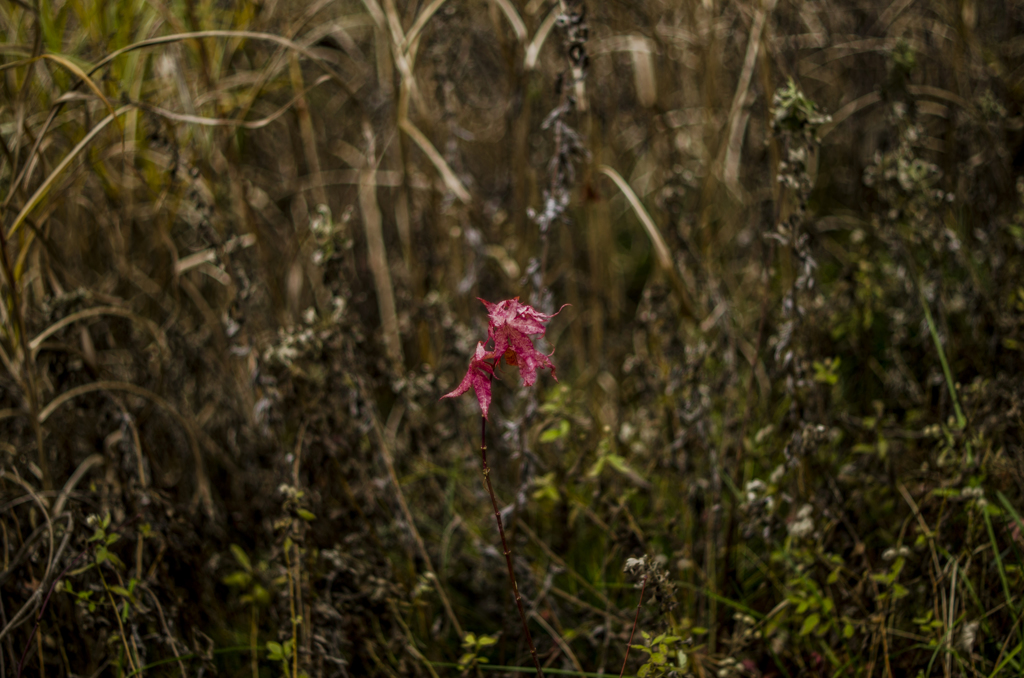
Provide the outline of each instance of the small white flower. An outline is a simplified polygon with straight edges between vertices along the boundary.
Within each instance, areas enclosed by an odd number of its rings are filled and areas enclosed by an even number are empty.
[[[961,630],[958,643],[964,651],[970,653],[976,640],[978,629],[980,625],[980,621],[973,621],[964,625]]]
[[[809,504],[805,504],[797,513],[797,519],[787,525],[787,529],[790,535],[797,539],[809,536],[814,531],[814,523],[811,517],[814,508]]]
[[[632,572],[643,567],[645,560],[644,558],[637,558],[629,557],[626,561],[623,571],[626,572]]]
[[[888,562],[894,560],[899,557],[906,557],[910,555],[911,551],[909,547],[905,546],[897,547],[891,547],[882,553],[882,559]]]

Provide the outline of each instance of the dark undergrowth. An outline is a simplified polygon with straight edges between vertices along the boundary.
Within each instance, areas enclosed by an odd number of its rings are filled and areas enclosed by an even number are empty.
[[[516,298],[554,316],[544,337],[558,374],[521,389],[516,367],[498,366],[488,428],[491,474],[538,660],[549,674],[618,674],[637,620],[625,673],[644,676],[1010,676],[1024,673],[1024,381],[1024,4],[1018,0],[747,0],[479,0],[294,2],[223,0],[17,0],[0,4],[0,298],[0,677],[201,676],[467,676],[534,671],[479,466],[479,411],[472,397],[438,401],[458,384],[488,320],[479,301]]]

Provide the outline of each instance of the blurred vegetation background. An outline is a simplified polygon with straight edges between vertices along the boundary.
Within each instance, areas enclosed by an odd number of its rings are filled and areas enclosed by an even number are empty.
[[[493,302],[516,296],[548,313],[568,302],[545,337],[560,377],[523,390],[515,368],[499,368],[489,426],[492,471],[539,660],[553,673],[618,673],[638,614],[626,673],[647,676],[998,676],[1024,672],[1023,522],[1024,332],[1024,3],[1017,0],[557,0],[262,0],[14,0],[0,4],[0,280],[0,676],[477,676],[531,666],[478,463],[479,411],[472,397],[438,401],[459,382],[487,321],[477,296]]]

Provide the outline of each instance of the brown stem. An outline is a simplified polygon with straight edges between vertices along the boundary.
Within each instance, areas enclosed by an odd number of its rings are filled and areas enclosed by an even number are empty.
[[[482,471],[486,486],[490,495],[503,548],[512,589],[519,613],[527,643],[539,678],[543,678],[543,673],[539,661],[536,649],[533,643],[528,627],[527,619],[521,601],[521,596],[518,589],[513,567],[512,552],[507,543],[499,510],[489,477],[490,470],[487,463],[486,454],[486,418],[482,417],[481,434],[481,444],[480,448],[482,461]]]
[[[638,603],[635,617],[629,640],[627,645],[626,652],[619,678],[623,677],[628,659],[629,651],[630,651],[642,604],[643,595],[645,590],[648,574],[645,574],[643,578],[640,596]]]

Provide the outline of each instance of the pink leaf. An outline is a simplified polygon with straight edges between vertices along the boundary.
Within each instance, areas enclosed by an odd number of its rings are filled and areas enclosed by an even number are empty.
[[[455,397],[465,393],[471,386],[474,390],[484,416],[487,420],[491,399],[491,380],[497,360],[504,357],[508,364],[519,366],[524,386],[532,386],[536,381],[536,374],[539,369],[549,369],[555,379],[555,369],[548,354],[544,354],[536,349],[529,335],[544,335],[546,322],[557,313],[549,315],[541,313],[529,305],[521,304],[517,297],[494,304],[480,298],[489,313],[488,342],[494,341],[492,350],[485,350],[485,342],[479,342],[466,374],[459,386],[441,398]]]
[[[546,322],[560,311],[550,315],[541,313],[529,305],[521,304],[518,297],[495,304],[479,299],[489,311],[489,338],[495,342],[493,353],[498,356],[505,355],[509,364],[517,364],[520,368],[522,380],[525,386],[532,386],[536,381],[536,373],[538,369],[551,369],[552,377],[556,379],[554,366],[550,360],[550,356],[537,350],[528,335],[544,335]]]
[[[485,419],[487,418],[490,404],[492,399],[490,378],[493,374],[493,366],[486,361],[495,359],[496,353],[485,351],[483,342],[478,342],[474,357],[471,359],[468,371],[457,388],[441,398],[457,397],[463,394],[472,386]]]

